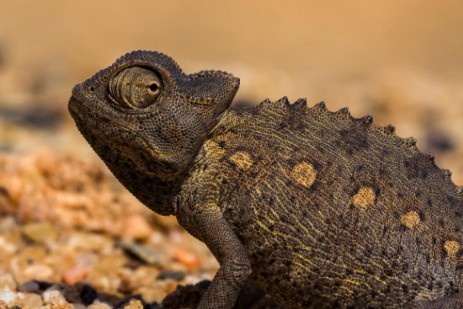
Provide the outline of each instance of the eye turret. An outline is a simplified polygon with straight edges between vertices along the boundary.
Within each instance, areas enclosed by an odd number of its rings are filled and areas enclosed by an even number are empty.
[[[156,73],[149,69],[141,67],[129,67],[131,68],[124,69],[111,79],[109,83],[109,92],[115,101],[129,108],[143,109],[148,107],[156,102],[162,90],[162,81]]]

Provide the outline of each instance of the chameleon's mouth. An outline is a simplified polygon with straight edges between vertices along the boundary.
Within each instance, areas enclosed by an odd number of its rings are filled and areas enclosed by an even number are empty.
[[[95,112],[90,108],[88,108],[86,104],[79,100],[76,96],[72,95],[69,101],[68,108],[71,115],[74,120],[79,128],[80,129],[83,123],[87,123],[86,128],[92,130],[99,127],[106,122],[110,120]]]
[[[98,95],[94,87],[87,85],[88,81],[84,82],[84,83],[76,85],[73,89],[68,105],[68,109],[72,117],[78,126],[85,124],[86,130],[99,131],[105,134],[110,134],[117,130],[125,133],[138,134],[135,130],[120,122],[117,117],[112,116],[113,113],[117,113],[118,111],[108,107],[106,103]]]
[[[95,151],[100,154],[100,152],[113,153],[120,155],[127,154],[136,165],[142,167],[145,173],[157,173],[160,165],[167,167],[177,160],[177,154],[173,153],[160,153],[152,144],[136,131],[121,124],[115,120],[107,117],[102,113],[96,111],[78,98],[79,94],[74,95],[74,92],[69,101],[68,108],[71,115],[75,122],[78,129]],[[162,160],[155,161],[153,158],[162,158]],[[96,102],[91,104],[97,104]]]
[[[82,104],[79,100],[72,95],[69,101],[68,105],[68,109],[71,115],[75,122],[80,121],[80,114],[81,109],[80,107]]]
[[[123,125],[99,112],[95,112],[92,108],[88,106],[73,95],[72,95],[68,104],[69,111],[78,128],[85,137],[89,139],[89,135],[100,136],[105,139],[108,135],[115,136],[123,136],[129,140],[140,142],[148,149],[154,152],[154,150],[146,140],[135,131]]]

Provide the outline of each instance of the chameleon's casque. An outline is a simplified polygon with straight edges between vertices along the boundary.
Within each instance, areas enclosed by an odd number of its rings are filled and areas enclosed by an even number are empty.
[[[346,108],[330,113],[323,102],[309,108],[303,98],[290,105],[286,97],[274,102],[267,100],[254,107],[229,107],[239,85],[239,80],[226,72],[205,71],[186,76],[171,58],[157,52],[137,51],[124,56],[111,66],[74,88],[69,105],[70,111],[80,131],[118,179],[141,201],[159,214],[176,215],[180,224],[209,247],[220,263],[220,269],[197,308],[232,308],[243,284],[250,279],[275,300],[288,308],[441,308],[444,304],[457,309],[462,304],[463,274],[463,191],[451,182],[450,172],[437,168],[432,157],[417,150],[414,138],[402,139],[396,136],[392,126],[378,127],[372,123],[372,116],[354,119]]]

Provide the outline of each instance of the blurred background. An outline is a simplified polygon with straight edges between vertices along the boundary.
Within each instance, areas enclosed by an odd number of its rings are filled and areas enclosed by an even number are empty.
[[[118,57],[131,50],[144,49],[161,51],[173,57],[188,74],[202,69],[220,69],[228,71],[241,78],[241,87],[236,100],[257,103],[268,97],[274,100],[286,95],[293,101],[300,97],[307,97],[310,105],[324,99],[332,110],[348,105],[357,118],[369,112],[379,125],[394,124],[400,136],[415,136],[421,149],[436,153],[438,162],[461,174],[461,164],[448,158],[462,158],[463,93],[463,2],[456,0],[434,1],[430,0],[354,1],[273,1],[158,1],[140,0],[129,2],[89,1],[67,2],[52,0],[36,2],[18,0],[0,2],[0,146],[4,149],[25,149],[44,146],[87,152],[88,148],[76,133],[65,110],[72,86],[110,64]]]

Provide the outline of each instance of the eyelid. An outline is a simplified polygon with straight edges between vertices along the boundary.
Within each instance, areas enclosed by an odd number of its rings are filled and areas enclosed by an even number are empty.
[[[162,90],[162,82],[157,73],[150,69],[143,67],[129,67],[119,72],[112,77],[109,82],[109,93],[114,101],[126,108],[135,109],[144,109],[154,104],[157,100]],[[155,90],[150,89],[154,85]]]

